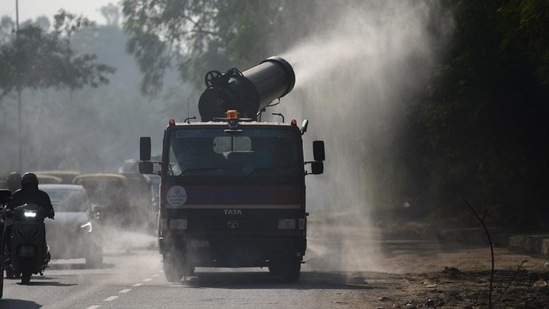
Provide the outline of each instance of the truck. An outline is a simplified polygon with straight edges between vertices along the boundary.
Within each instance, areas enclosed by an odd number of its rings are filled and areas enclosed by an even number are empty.
[[[300,126],[295,119],[285,123],[284,114],[274,113],[276,122],[262,121],[262,113],[280,102],[280,98],[291,92],[295,83],[295,74],[291,65],[281,57],[271,57],[243,72],[233,67],[226,72],[210,71],[205,76],[206,88],[197,103],[201,121],[194,121],[196,117],[190,117],[181,122],[170,119],[164,132],[160,162],[151,161],[151,137],[140,137],[139,173],[151,174],[156,163],[160,163],[160,203],[158,229],[158,243],[166,279],[171,283],[193,275],[196,267],[238,268],[243,267],[266,267],[273,276],[287,282],[298,281],[307,246],[307,221],[305,176],[323,174],[325,153],[323,140],[312,141],[313,161],[305,161],[302,138],[309,124],[305,119]]]

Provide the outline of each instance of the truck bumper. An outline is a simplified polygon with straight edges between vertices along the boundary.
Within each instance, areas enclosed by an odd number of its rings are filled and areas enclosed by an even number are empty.
[[[259,267],[268,266],[271,261],[281,258],[293,258],[302,261],[306,248],[306,239],[303,237],[296,237],[292,238],[284,237],[254,238],[224,238],[204,239],[180,237],[163,237],[159,239],[159,248],[161,254],[175,254],[182,255],[196,266],[201,267]]]

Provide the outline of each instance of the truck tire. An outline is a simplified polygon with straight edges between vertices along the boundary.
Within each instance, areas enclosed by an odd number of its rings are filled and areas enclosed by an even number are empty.
[[[194,274],[195,268],[194,266],[188,258],[186,254],[178,253],[172,253],[168,254],[165,254],[163,259],[164,261],[163,267],[166,278],[169,282],[179,282],[184,277],[192,276]]]
[[[273,260],[269,266],[269,270],[272,275],[276,278],[283,281],[288,282],[295,282],[299,279],[300,275],[301,265],[301,261],[296,258],[287,257]]]
[[[183,276],[183,270],[179,263],[178,259],[174,256],[171,254],[164,254],[163,259],[163,268],[165,276],[168,282],[180,282]]]

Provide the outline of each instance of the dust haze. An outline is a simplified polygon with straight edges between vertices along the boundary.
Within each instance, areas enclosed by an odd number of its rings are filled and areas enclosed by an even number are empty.
[[[341,4],[328,7],[324,13],[337,18],[333,26],[316,30],[317,35],[302,40],[300,44],[280,55],[293,66],[296,74],[296,84],[292,93],[281,99],[280,109],[288,118],[310,119],[304,143],[307,159],[312,160],[311,148],[312,140],[324,140],[326,147],[325,172],[320,176],[307,176],[307,204],[309,215],[309,237],[307,263],[318,270],[383,270],[378,262],[381,257],[376,240],[380,238],[369,215],[373,210],[410,204],[405,200],[392,200],[392,195],[398,191],[401,184],[396,183],[393,187],[380,188],[376,182],[401,171],[398,145],[405,115],[412,94],[424,87],[428,74],[433,67],[435,59],[432,38],[426,29],[436,12],[423,1],[370,1],[352,7]],[[315,22],[322,25],[322,15],[296,22],[295,27],[300,27],[300,23]],[[389,200],[392,205],[384,205]]]
[[[392,199],[409,179],[403,178],[401,182],[382,189],[378,184],[401,173],[403,169],[399,147],[406,113],[412,95],[423,88],[436,60],[435,47],[445,43],[428,34],[431,20],[439,18],[435,1],[326,1],[317,10],[299,20],[288,21],[295,30],[304,27],[314,28],[314,35],[304,38],[291,48],[280,50],[284,37],[274,38],[271,55],[283,56],[293,67],[296,74],[295,89],[282,99],[282,103],[267,112],[282,112],[287,119],[310,119],[309,130],[304,136],[306,159],[312,161],[312,140],[324,140],[326,147],[325,172],[319,176],[307,176],[307,204],[309,215],[309,239],[306,263],[316,270],[388,271],[380,266],[381,255],[377,243],[380,236],[371,217],[372,211],[400,205],[410,205],[409,201]],[[0,135],[0,141],[6,146],[0,155],[2,172],[13,171],[18,164],[16,138],[18,130],[22,130],[24,170],[45,169],[74,169],[82,171],[113,171],[126,159],[136,159],[139,136],[153,136],[153,148],[160,148],[162,130],[170,118],[183,119],[190,114],[186,103],[178,108],[179,114],[167,113],[166,97],[151,101],[138,98],[138,88],[128,88],[127,79],[135,86],[139,75],[134,63],[119,70],[109,86],[98,92],[94,89],[62,93],[44,92],[40,94],[24,91],[23,96],[23,125],[20,129],[16,122],[17,110],[16,97],[6,98],[0,120],[5,124]],[[118,67],[132,61],[123,51],[124,39],[119,39],[120,55],[105,55],[98,51],[99,60]],[[130,240],[138,242],[137,247],[150,241],[150,237],[138,238],[130,234],[121,235],[118,242],[106,245],[121,248]],[[187,88],[180,87],[186,98],[198,97]]]

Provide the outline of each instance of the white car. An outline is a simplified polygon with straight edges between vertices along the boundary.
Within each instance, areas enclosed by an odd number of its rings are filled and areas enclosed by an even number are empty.
[[[59,184],[45,184],[39,185],[39,189],[46,192],[50,197],[55,213],[55,220],[46,219],[46,236],[52,259],[86,258],[86,263],[90,266],[95,266],[100,265],[103,261],[103,249],[101,232],[97,220],[98,216],[96,207],[92,205],[83,186],[79,185]]]

